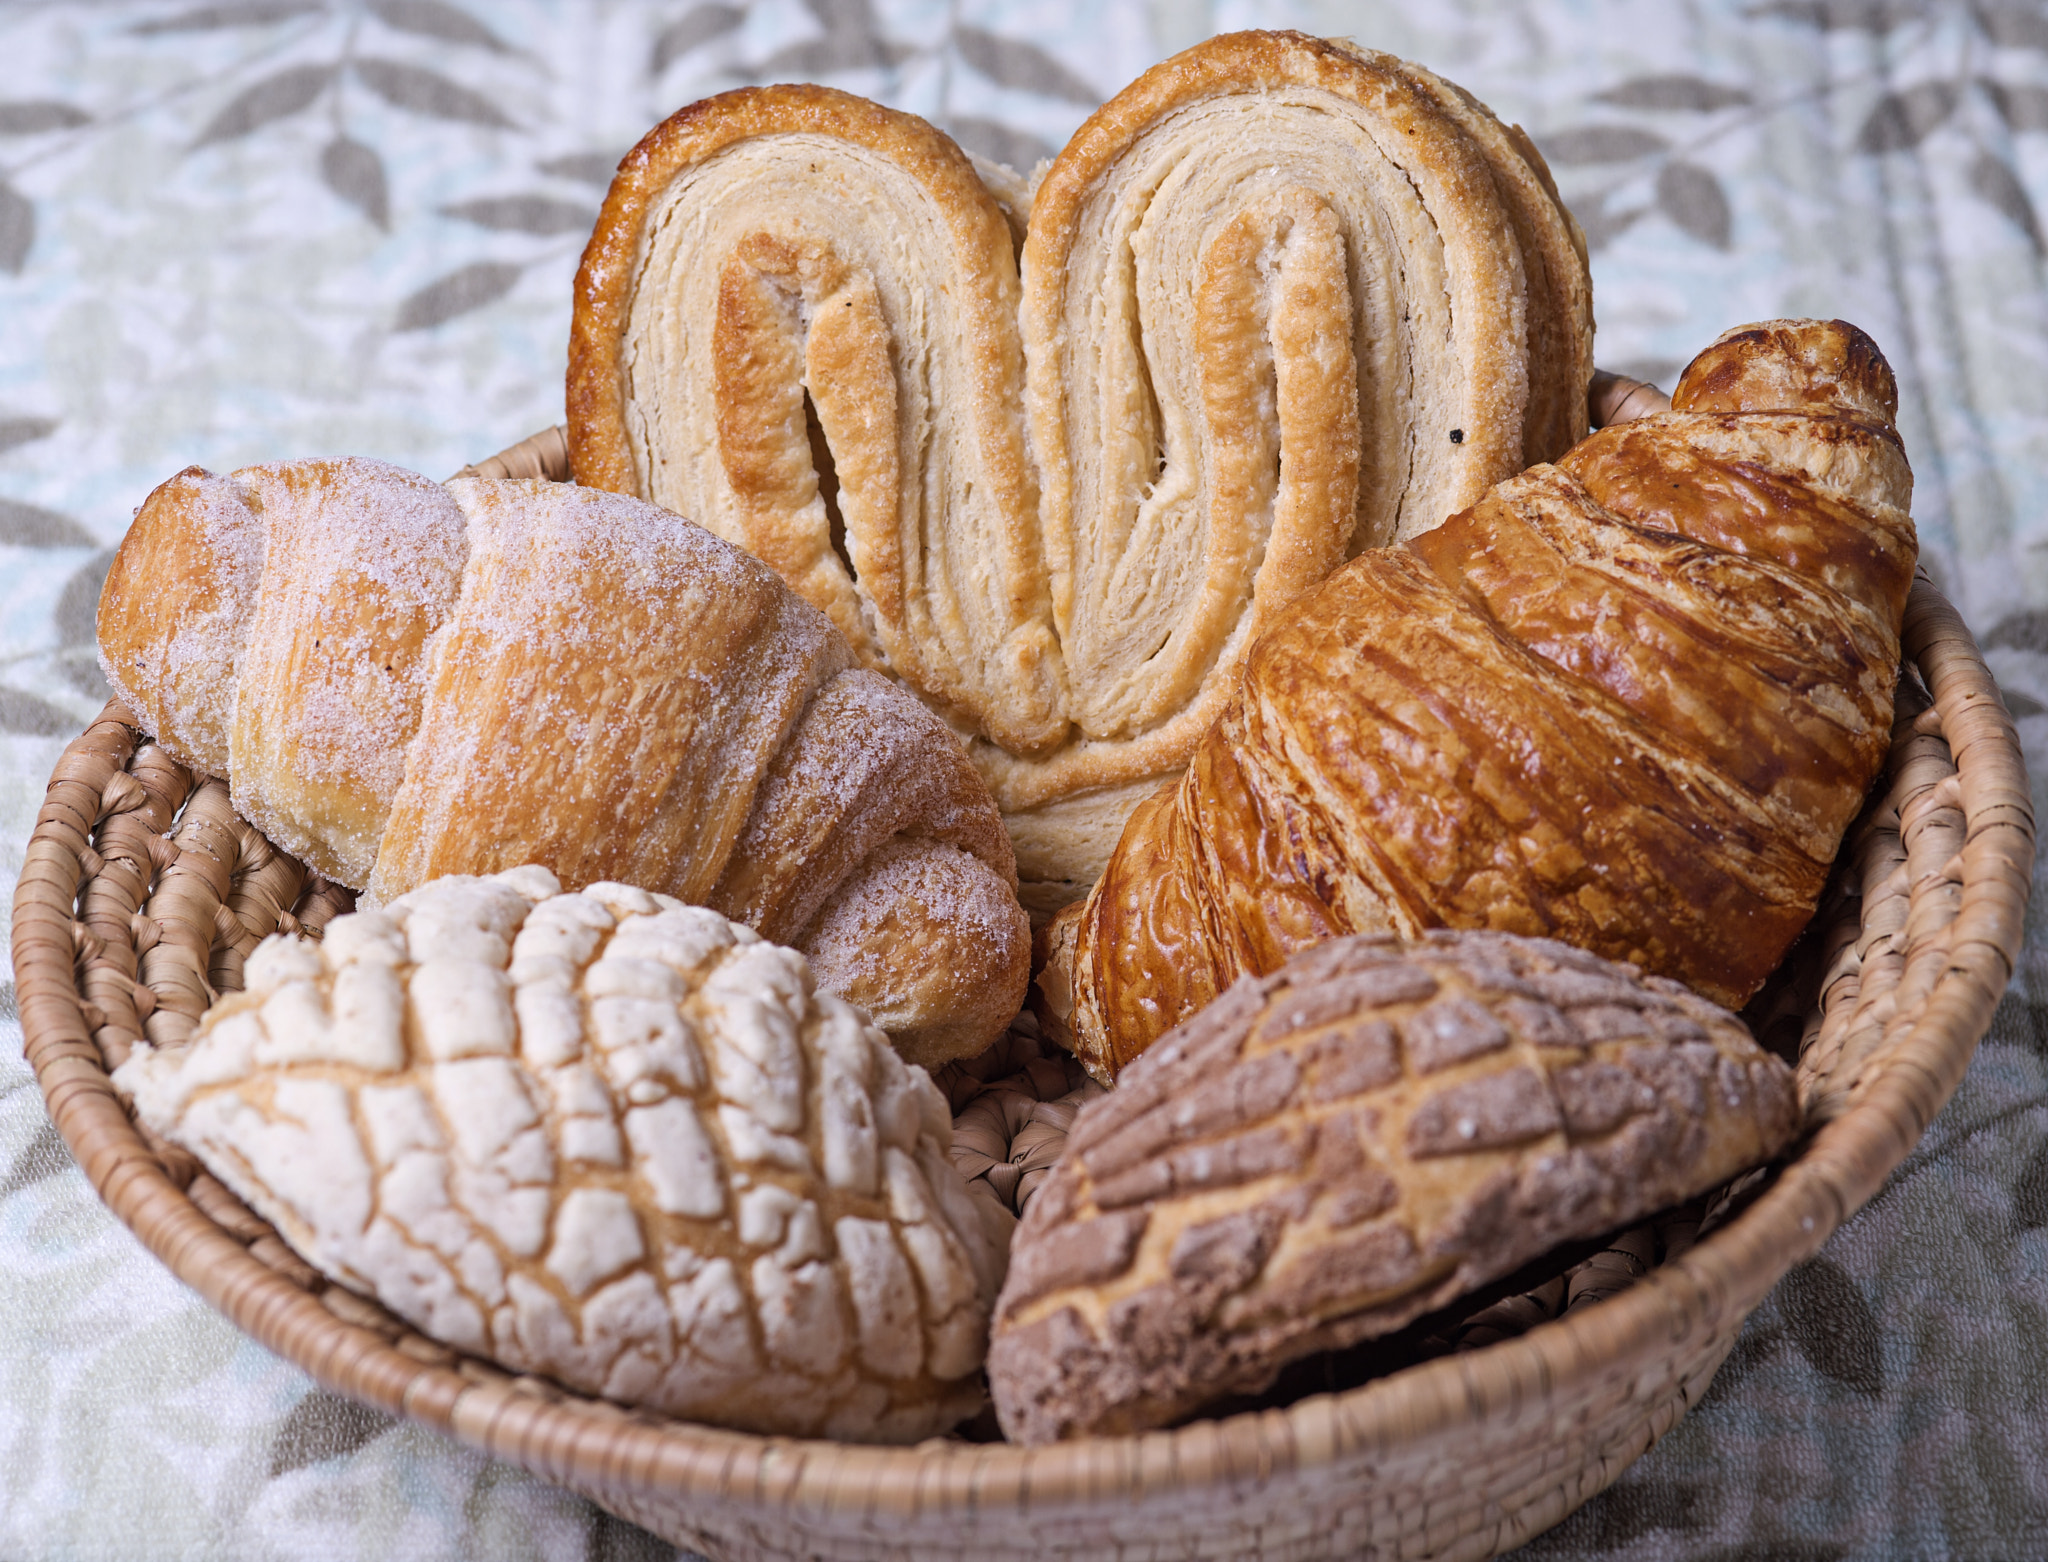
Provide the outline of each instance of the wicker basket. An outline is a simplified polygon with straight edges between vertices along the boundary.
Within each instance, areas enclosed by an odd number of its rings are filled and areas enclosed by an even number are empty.
[[[1905,649],[1933,703],[1905,678],[1888,782],[1848,840],[1819,919],[1753,1016],[1766,1035],[1797,1046],[1812,1134],[1726,1223],[1616,1295],[1484,1348],[1448,1354],[1350,1389],[1160,1432],[1035,1448],[944,1439],[893,1450],[734,1434],[623,1409],[460,1357],[314,1274],[184,1153],[146,1141],[108,1081],[136,1034],[179,1035],[214,988],[239,986],[241,956],[277,926],[313,928],[348,902],[227,812],[221,783],[200,784],[139,736],[115,704],[61,758],[27,852],[14,908],[13,951],[25,1042],[53,1118],[100,1195],[164,1262],[244,1330],[331,1389],[420,1422],[588,1495],[612,1511],[715,1558],[1486,1557],[1520,1544],[1608,1484],[1697,1400],[1763,1295],[1880,1187],[1954,1089],[2010,976],[2033,862],[2033,819],[2015,732],[1967,629],[1924,578],[1906,611]],[[479,469],[494,475],[560,476],[559,441],[547,434]],[[1018,1164],[1049,1159],[1042,1124]]]

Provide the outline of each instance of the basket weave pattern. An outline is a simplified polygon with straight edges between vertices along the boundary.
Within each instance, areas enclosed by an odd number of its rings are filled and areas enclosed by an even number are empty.
[[[1848,840],[1816,926],[1753,1015],[1767,1038],[1796,1039],[1812,1136],[1736,1216],[1632,1285],[1571,1286],[1585,1300],[1539,1328],[1337,1393],[1167,1431],[1030,1449],[942,1440],[903,1451],[750,1436],[622,1409],[462,1357],[315,1274],[188,1155],[137,1130],[107,1078],[139,1038],[172,1045],[188,1035],[213,993],[240,986],[242,960],[269,931],[317,931],[352,903],[232,815],[223,782],[195,777],[135,732],[129,712],[114,703],[60,759],[31,841],[15,902],[13,956],[26,1045],[54,1120],[104,1201],[177,1273],[243,1329],[332,1389],[420,1421],[582,1492],[670,1539],[721,1558],[1391,1556],[1490,1557],[1551,1525],[1612,1480],[1697,1400],[1761,1297],[1881,1186],[1958,1082],[2011,972],[2033,860],[2033,820],[2014,731],[1968,631],[1924,579],[1907,608],[1905,647],[1933,703],[1905,681],[1887,781]],[[976,1097],[963,1106],[979,1172],[1012,1201],[1043,1178],[1072,1109]],[[1522,1327],[1564,1307],[1562,1283],[1509,1309]],[[1055,1094],[1043,1064],[1031,1095]]]

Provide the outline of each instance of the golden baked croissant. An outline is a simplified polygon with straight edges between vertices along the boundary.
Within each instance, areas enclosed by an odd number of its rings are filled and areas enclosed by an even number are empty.
[[[1917,556],[1892,372],[1868,336],[1843,322],[1779,321],[1732,331],[1690,364],[1667,412],[1601,430],[1555,464],[1531,468],[1436,530],[1346,565],[1254,648],[1229,708],[1197,750],[1184,780],[1139,807],[1090,898],[1055,924],[1041,991],[1090,1067],[1105,1077],[1244,973],[1269,974],[1297,950],[1345,932],[1483,928],[1549,936],[1678,980],[1731,1007],[1755,991],[1811,915],[1836,848],[1887,752],[1902,616]]]
[[[572,887],[617,880],[708,906],[806,954],[821,985],[868,1010],[912,1061],[937,1062],[983,1049],[1014,1015],[1028,978],[1029,930],[1015,895],[1014,857],[991,799],[952,735],[921,704],[853,662],[842,636],[760,564],[701,529],[640,501],[547,482],[459,478],[445,486],[383,463],[355,459],[257,465],[222,478],[192,467],[158,488],[141,509],[111,568],[98,613],[102,661],[111,684],[171,754],[229,781],[237,811],[318,873],[387,901],[432,877],[541,863]]]
[[[579,274],[567,387],[569,449],[580,483],[645,496],[756,552],[840,626],[866,665],[897,676],[967,734],[1015,839],[1027,894],[1050,906],[1072,900],[1101,867],[1130,808],[1183,765],[1254,635],[1349,555],[1433,525],[1527,463],[1560,455],[1584,430],[1592,328],[1583,243],[1532,146],[1455,87],[1395,58],[1293,34],[1249,33],[1215,38],[1150,71],[1090,118],[1026,197],[923,121],[819,86],[743,90],[693,104],[650,133],[620,165]]]

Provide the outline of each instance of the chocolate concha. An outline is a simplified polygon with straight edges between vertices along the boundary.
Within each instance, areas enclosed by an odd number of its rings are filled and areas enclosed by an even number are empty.
[[[1760,1049],[1737,1017],[1677,985],[1555,942],[1489,932],[1435,932],[1412,944],[1384,936],[1352,936],[1307,951],[1267,978],[1246,977],[1126,1068],[1115,1090],[1080,1110],[1061,1162],[1029,1206],[1016,1234],[987,1363],[997,1412],[1010,1438],[1029,1443],[1168,1425],[1220,1396],[1262,1390],[1289,1361],[1392,1331],[1570,1240],[1594,1237],[1714,1187],[1782,1150],[1800,1127],[1792,1070]]]
[[[1010,1219],[947,1164],[950,1114],[924,1070],[903,1063],[863,1013],[816,987],[803,958],[706,909],[612,882],[564,895],[548,871],[531,865],[488,878],[450,876],[329,926],[323,943],[273,936],[247,961],[248,989],[220,1000],[187,1046],[138,1049],[113,1076],[151,1127],[190,1149],[316,1267],[451,1345],[591,1393],[748,1431],[909,1443],[945,1430],[986,1402],[978,1373]]]

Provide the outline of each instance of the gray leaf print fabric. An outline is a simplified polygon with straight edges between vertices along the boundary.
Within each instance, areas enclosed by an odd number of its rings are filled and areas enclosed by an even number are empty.
[[[0,896],[10,893],[54,758],[106,697],[92,651],[94,606],[112,549],[148,490],[179,469],[307,455],[367,454],[441,476],[560,419],[571,278],[615,162],[656,120],[693,99],[748,82],[814,78],[918,113],[1027,175],[1107,96],[1157,60],[1215,31],[1269,25],[1345,36],[1425,62],[1529,129],[1591,241],[1602,365],[1663,382],[1725,326],[1784,314],[1842,316],[1873,332],[1897,369],[1926,565],[1976,628],[2026,742],[2040,809],[2048,743],[2048,7],[2040,0],[964,0],[234,0],[0,5],[0,756]],[[1762,1305],[1703,1401],[1609,1490],[1523,1549],[1528,1558],[2020,1558],[2048,1552],[2048,937],[2037,895],[2022,966],[1959,1093],[1881,1194]],[[108,1558],[659,1558],[674,1548],[536,1479],[325,1393],[218,1319],[107,1215],[53,1133],[21,1054],[8,986],[0,1039],[0,1556],[25,1562]]]

